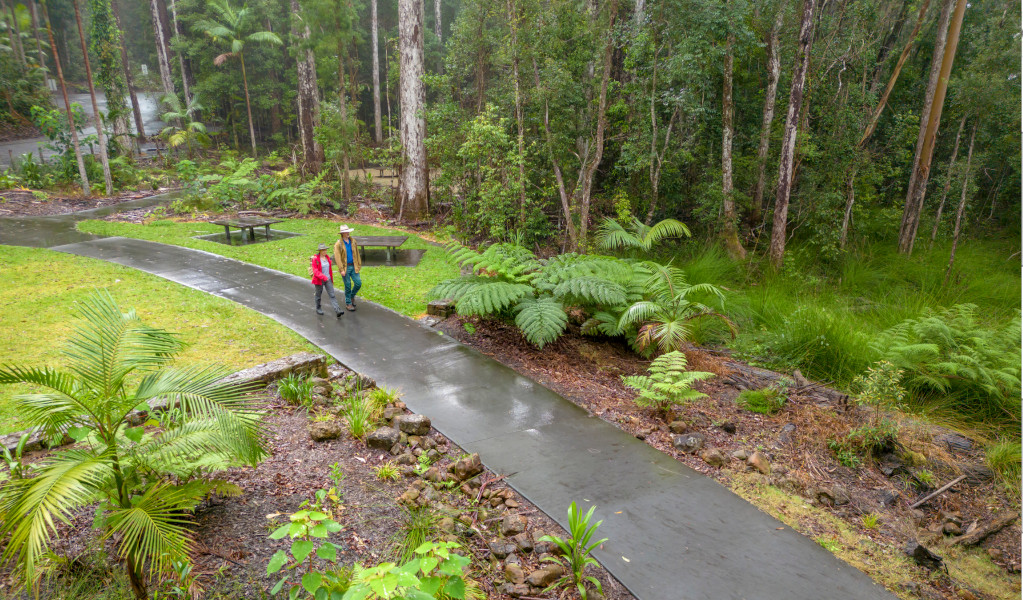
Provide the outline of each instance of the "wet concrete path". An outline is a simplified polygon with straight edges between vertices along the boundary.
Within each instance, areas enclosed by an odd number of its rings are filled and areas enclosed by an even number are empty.
[[[429,416],[435,427],[469,452],[479,452],[487,467],[507,475],[509,484],[567,528],[566,509],[570,501],[597,506],[596,516],[604,521],[598,535],[610,539],[595,557],[641,600],[878,600],[895,598],[863,573],[839,560],[814,541],[800,535],[708,478],[583,410],[543,386],[421,324],[366,301],[340,319],[316,315],[312,307],[312,285],[305,279],[196,250],[125,238],[97,238],[74,231],[74,222],[97,216],[96,210],[61,217],[0,219],[0,244],[44,247],[125,265],[243,304],[286,325],[348,366],[400,391],[411,410]]]

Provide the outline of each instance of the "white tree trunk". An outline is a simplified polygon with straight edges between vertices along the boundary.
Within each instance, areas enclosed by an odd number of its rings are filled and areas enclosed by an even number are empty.
[[[185,59],[182,53],[178,51],[179,66],[182,80],[186,106],[191,103],[192,97],[190,91],[188,80],[189,71],[186,67]],[[177,15],[175,0],[170,0],[171,13],[173,24],[173,30],[176,36],[182,36],[183,34],[180,28]]]
[[[62,69],[60,58],[54,38],[47,8],[44,3],[42,7],[48,37],[57,75],[60,85],[72,138],[72,142],[83,190],[83,196],[87,198],[92,194],[86,170],[72,110]]]
[[[795,68],[793,74],[779,163],[779,170],[776,201],[769,254],[772,266],[776,269],[780,269],[783,262],[787,232],[787,217],[791,192],[795,148],[805,84],[809,63],[809,57],[812,46],[816,0],[804,0],[799,36]]]
[[[930,245],[933,246],[941,221],[944,206],[952,183],[957,156],[962,132],[963,132],[966,120],[966,115],[964,115],[961,120],[957,133],[954,144],[953,152],[950,159],[944,187],[941,199],[935,218],[930,239]]]
[[[382,128],[381,105],[380,82],[379,47],[378,32],[378,21],[377,0],[371,0],[371,33],[372,55],[372,68],[373,74],[372,78],[373,92],[374,124],[375,140],[378,144],[382,142]]]
[[[725,245],[730,256],[734,259],[745,259],[746,253],[738,238],[734,198],[732,149],[734,133],[733,128],[734,105],[732,96],[733,68],[734,59],[733,54],[734,37],[729,34],[727,38],[725,56],[723,85],[722,124],[722,181],[724,228],[723,234]]]
[[[423,0],[399,0],[398,5],[399,20],[401,139],[404,151],[404,163],[399,184],[399,219],[419,220],[428,216],[428,179],[425,144],[426,123],[422,113],[425,108],[425,91],[422,79],[424,72],[423,27]]]
[[[971,173],[970,171],[976,131],[979,123],[979,119],[975,123],[972,132],[969,147],[967,161],[963,178],[961,199],[958,206],[954,228],[953,237],[953,244],[950,254],[950,258],[946,272],[945,279],[945,284],[947,284],[954,262],[956,252],[962,229],[962,219],[966,202]]]
[[[777,8],[777,13],[770,34],[768,44],[768,84],[766,89],[758,151],[758,177],[754,191],[753,208],[757,215],[765,211],[764,198],[764,192],[766,185],[766,167],[769,148],[771,128],[775,111],[778,84],[780,76],[780,32],[784,18],[784,3]]]
[[[158,62],[161,79],[165,94],[174,95],[175,91],[169,64],[169,58],[167,52],[167,41],[165,35],[165,29],[161,17],[158,2],[158,0],[150,0],[150,6],[152,15]]]
[[[434,0],[434,9],[435,21],[434,26],[435,34],[438,40],[438,42],[442,43],[442,23],[441,4],[441,0]]]
[[[107,148],[107,140],[102,115],[97,101],[86,41],[79,8],[78,0],[72,0],[83,56],[93,111],[94,123],[96,128],[102,169],[104,178],[106,195],[113,195],[112,179]]]

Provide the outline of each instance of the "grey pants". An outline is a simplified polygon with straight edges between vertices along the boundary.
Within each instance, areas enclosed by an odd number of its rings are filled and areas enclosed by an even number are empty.
[[[315,307],[318,311],[321,307],[321,295],[324,288],[326,289],[335,313],[341,313],[343,312],[336,299],[334,289],[332,283],[328,280],[321,284],[315,285],[315,292],[314,296],[315,302]]]

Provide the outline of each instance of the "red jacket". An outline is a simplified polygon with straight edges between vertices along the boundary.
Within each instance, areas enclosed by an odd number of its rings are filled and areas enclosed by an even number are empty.
[[[328,254],[322,257],[328,261],[328,271],[326,275],[322,273],[320,261],[320,255],[316,254],[311,257],[312,283],[315,285],[321,285],[329,279],[333,284],[332,269],[332,262]]]

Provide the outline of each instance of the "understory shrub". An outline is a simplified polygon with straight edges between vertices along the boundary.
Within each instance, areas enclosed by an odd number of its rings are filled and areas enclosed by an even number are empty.
[[[677,406],[681,406],[694,400],[707,397],[706,395],[691,388],[695,382],[715,377],[713,373],[687,370],[687,360],[684,353],[675,351],[663,355],[655,359],[648,369],[648,374],[641,376],[623,376],[622,380],[625,385],[638,391],[639,395],[634,400],[639,407],[652,407],[664,413]]]
[[[288,404],[301,406],[308,405],[312,397],[313,391],[313,383],[310,378],[299,374],[291,373],[279,381],[278,386],[278,391],[282,399],[286,401]]]

